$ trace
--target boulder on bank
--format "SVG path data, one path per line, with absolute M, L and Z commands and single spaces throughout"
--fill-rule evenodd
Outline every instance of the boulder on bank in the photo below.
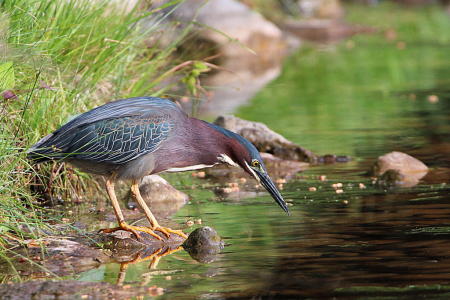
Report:
M 161 17 L 174 21 L 189 22 L 194 21 L 207 26 L 195 26 L 191 29 L 199 34 L 196 39 L 206 41 L 218 47 L 218 52 L 225 58 L 233 58 L 237 67 L 240 64 L 250 65 L 250 61 L 261 60 L 281 60 L 280 56 L 286 49 L 282 31 L 276 26 L 262 17 L 259 13 L 253 11 L 247 6 L 241 2 L 233 0 L 217 0 L 213 1 L 191 0 L 178 4 L 176 8 L 172 6 L 162 10 Z M 250 49 L 242 47 L 243 44 Z M 156 22 L 150 18 L 149 21 Z M 166 15 L 171 11 L 171 15 Z M 167 22 L 163 18 L 162 22 Z

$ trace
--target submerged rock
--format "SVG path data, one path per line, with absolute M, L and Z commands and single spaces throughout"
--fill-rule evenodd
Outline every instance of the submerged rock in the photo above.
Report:
M 424 177 L 428 172 L 428 167 L 419 160 L 401 152 L 394 151 L 379 157 L 372 167 L 373 176 L 380 177 L 378 180 L 379 184 L 398 185 L 405 187 L 408 187 L 416 185 L 420 179 Z
M 418 184 L 419 180 L 407 174 L 401 173 L 401 171 L 399 170 L 389 169 L 378 179 L 376 183 L 381 186 L 395 186 L 410 187 L 414 186 Z
M 188 238 L 182 245 L 182 246 L 189 254 L 192 258 L 200 262 L 209 263 L 214 261 L 224 246 L 224 243 L 220 237 L 215 230 L 209 227 L 202 227 L 198 228 L 191 233 Z

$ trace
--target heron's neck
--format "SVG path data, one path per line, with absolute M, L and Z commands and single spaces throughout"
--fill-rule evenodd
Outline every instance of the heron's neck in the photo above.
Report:
M 210 126 L 210 124 L 195 118 L 188 118 L 188 122 L 180 130 L 175 138 L 176 142 L 179 146 L 161 150 L 168 151 L 165 156 L 170 162 L 170 168 L 163 170 L 166 172 L 175 172 L 195 170 L 211 167 L 221 162 L 226 162 L 230 164 L 234 164 L 232 158 L 232 149 L 229 144 L 228 138 L 221 132 L 216 129 L 215 126 Z

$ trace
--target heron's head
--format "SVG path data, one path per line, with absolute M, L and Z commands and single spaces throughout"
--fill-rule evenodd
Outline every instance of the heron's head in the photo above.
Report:
M 229 146 L 229 149 L 224 149 L 223 153 L 220 155 L 219 160 L 233 166 L 241 168 L 260 183 L 270 194 L 274 199 L 289 216 L 289 211 L 283 198 L 271 179 L 268 174 L 259 152 L 251 142 L 239 135 L 215 125 L 213 125 L 215 129 L 222 133 L 225 137 Z

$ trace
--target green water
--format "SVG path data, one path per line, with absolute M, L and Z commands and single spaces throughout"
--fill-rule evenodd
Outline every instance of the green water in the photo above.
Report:
M 243 118 L 263 122 L 289 139 L 321 155 L 329 153 L 354 156 L 355 160 L 350 163 L 314 166 L 302 173 L 296 174 L 283 187 L 282 194 L 290 204 L 291 217 L 287 216 L 268 195 L 234 200 L 217 197 L 213 180 L 193 179 L 184 175 L 168 176 L 170 182 L 193 198 L 171 218 L 178 222 L 202 219 L 202 225 L 213 227 L 228 245 L 213 263 L 208 264 L 196 262 L 183 250 L 161 259 L 155 271 L 148 269 L 148 261 L 129 265 L 123 284 L 164 287 L 166 291 L 157 299 L 387 299 L 447 299 L 449 295 L 450 269 L 450 199 L 447 184 L 450 178 L 450 17 L 438 6 L 410 8 L 384 3 L 376 7 L 347 6 L 347 21 L 375 27 L 379 33 L 368 35 L 358 35 L 334 45 L 304 47 L 287 59 L 281 76 L 258 93 L 249 105 L 240 109 L 236 115 Z M 377 156 L 395 150 L 403 151 L 420 159 L 430 167 L 430 172 L 417 187 L 407 189 L 384 189 L 373 186 L 366 172 Z M 78 280 L 117 282 L 120 264 L 111 263 L 80 275 Z M 337 194 L 330 184 L 342 182 L 344 194 Z M 254 192 L 254 182 L 239 185 L 243 191 Z M 385 30 L 395 30 L 396 36 L 392 41 L 385 37 Z M 428 101 L 431 94 L 439 97 L 437 102 Z M 325 175 L 329 181 L 321 182 L 318 175 Z M 310 192 L 309 187 L 317 187 L 317 192 Z M 360 189 L 358 183 L 362 183 L 368 188 Z M 190 189 L 193 184 L 203 188 Z
M 352 7 L 347 9 L 349 22 L 371 26 L 377 29 L 378 33 L 370 35 L 357 35 L 350 39 L 331 46 L 308 47 L 297 52 L 285 62 L 283 74 L 259 93 L 255 97 L 249 106 L 240 108 L 237 116 L 264 123 L 287 138 L 319 154 L 333 153 L 357 156 L 379 154 L 393 149 L 385 139 L 387 135 L 417 136 L 423 125 L 417 122 L 416 114 L 432 114 L 446 108 L 447 103 L 441 101 L 436 104 L 429 103 L 426 98 L 428 95 L 449 96 L 450 76 L 450 25 L 448 15 L 439 7 L 409 9 L 387 4 L 380 8 Z M 397 31 L 397 36 L 393 41 L 385 38 L 385 30 Z M 405 48 L 400 50 L 396 44 L 404 42 Z M 409 100 L 409 94 L 416 94 L 416 100 Z

